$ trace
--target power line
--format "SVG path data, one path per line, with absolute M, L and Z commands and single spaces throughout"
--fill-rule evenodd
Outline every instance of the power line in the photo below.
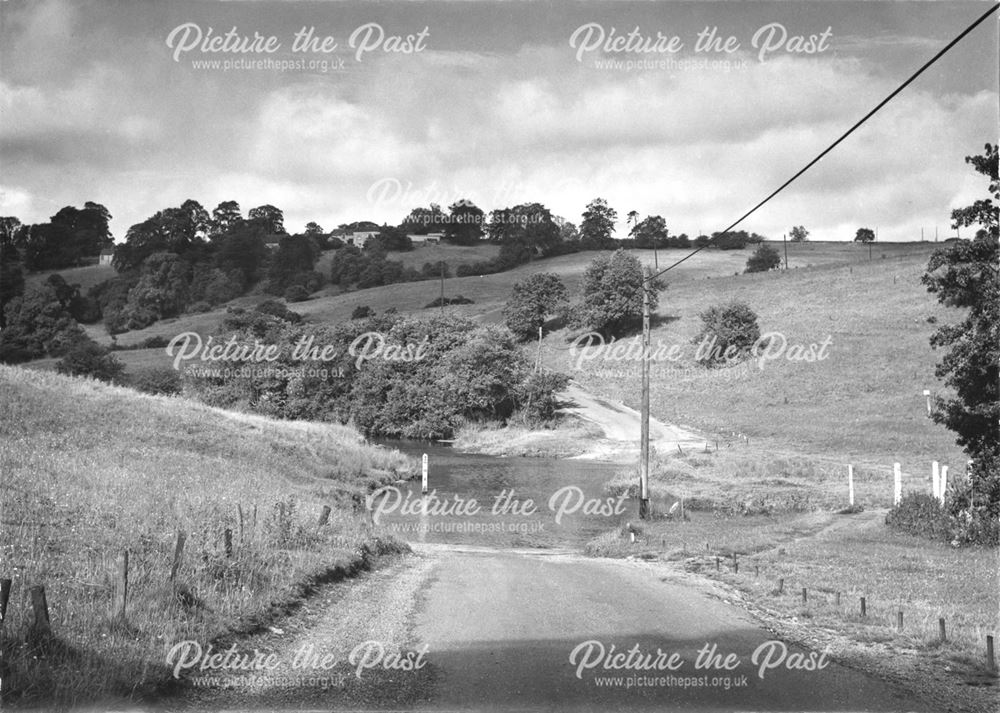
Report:
M 966 36 L 1000 7 L 994 3 L 989 10 L 983 14 L 928 61 L 862 118 L 824 150 L 789 179 L 765 198 L 726 228 L 718 233 L 724 234 L 735 227 L 769 201 L 818 162 L 890 101 Z M 649 280 L 653 280 L 687 260 L 709 246 L 705 245 L 696 249 L 680 260 L 652 275 Z M 648 283 L 644 279 L 643 286 Z

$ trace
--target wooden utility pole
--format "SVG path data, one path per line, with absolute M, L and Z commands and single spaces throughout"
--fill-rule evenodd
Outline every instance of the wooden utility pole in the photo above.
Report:
M 650 416 L 649 391 L 650 319 L 650 276 L 648 267 L 644 267 L 643 274 L 643 309 L 642 354 L 641 435 L 640 454 L 640 492 L 639 515 L 640 519 L 647 519 L 649 515 L 649 489 L 648 485 L 649 465 L 649 420 Z
M 784 256 L 785 266 L 785 270 L 789 269 L 788 268 L 787 242 L 787 234 L 783 234 Z

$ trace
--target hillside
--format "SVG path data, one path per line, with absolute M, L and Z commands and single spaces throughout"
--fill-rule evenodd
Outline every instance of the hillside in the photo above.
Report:
M 5 366 L 0 367 L 0 429 L 5 435 L 0 447 L 3 500 L 0 504 L 0 576 L 13 579 L 12 597 L 4 627 L 5 697 L 86 701 L 93 691 L 120 693 L 153 691 L 165 680 L 165 646 L 190 638 L 206 642 L 226 632 L 266 623 L 269 613 L 301 596 L 310 582 L 351 572 L 375 553 L 396 547 L 372 540 L 363 518 L 352 512 L 352 501 L 376 485 L 409 475 L 412 463 L 397 452 L 364 444 L 350 428 L 306 422 L 282 422 L 219 410 L 184 400 L 148 396 L 91 381 Z M 31 611 L 27 589 L 39 583 L 45 586 L 54 638 L 30 634 Z M 112 615 L 119 554 L 126 549 L 130 556 L 129 597 L 125 621 Z M 178 530 L 188 535 L 175 586 L 168 582 Z M 323 505 L 333 507 L 328 524 L 317 526 Z M 231 533 L 231 550 L 227 552 L 225 530 Z

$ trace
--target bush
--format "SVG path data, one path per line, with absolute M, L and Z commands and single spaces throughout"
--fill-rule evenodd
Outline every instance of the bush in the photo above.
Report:
M 560 279 L 555 273 L 538 273 L 514 285 L 511 296 L 504 308 L 503 314 L 506 325 L 519 339 L 526 340 L 534 337 L 540 327 L 544 325 L 547 316 L 558 312 L 568 301 L 568 292 Z
M 781 258 L 778 252 L 772 247 L 768 245 L 762 245 L 747 259 L 745 272 L 749 273 L 764 272 L 769 271 L 780 266 L 781 262 Z
M 473 304 L 475 302 L 461 295 L 457 295 L 454 297 L 444 297 L 443 300 L 440 296 L 426 305 L 425 308 L 432 308 L 453 305 Z
M 293 285 L 285 291 L 284 296 L 285 299 L 290 302 L 301 302 L 309 299 L 310 295 L 307 289 L 300 285 Z
M 758 317 L 749 306 L 741 302 L 733 302 L 727 305 L 714 306 L 700 315 L 703 325 L 701 332 L 695 337 L 694 342 L 699 344 L 695 357 L 699 362 L 709 366 L 714 364 L 737 360 L 749 353 L 760 338 L 760 330 L 757 321 Z
M 359 305 L 352 310 L 351 318 L 352 320 L 359 319 L 365 319 L 376 316 L 374 309 L 366 305 Z
M 266 300 L 256 306 L 255 310 L 260 313 L 270 315 L 276 317 L 292 324 L 296 324 L 302 321 L 302 315 L 289 309 L 285 304 L 276 300 Z
M 202 314 L 211 311 L 212 307 L 207 301 L 197 301 L 187 307 L 187 312 L 193 314 Z
M 108 382 L 112 382 L 118 379 L 124 370 L 124 365 L 107 349 L 101 346 L 92 340 L 88 339 L 80 341 L 70 348 L 60 361 L 56 363 L 56 368 L 59 373 L 77 376 L 86 376 Z
M 575 312 L 578 316 L 577 326 L 585 327 L 608 336 L 614 336 L 641 324 L 643 311 L 643 299 L 642 295 L 643 273 L 640 260 L 620 249 L 611 255 L 598 257 L 587 267 L 583 281 L 583 301 Z M 650 309 L 655 310 L 658 303 L 658 287 L 655 283 L 650 292 Z
M 908 493 L 900 501 L 887 515 L 885 521 L 887 525 L 895 529 L 914 535 L 928 537 L 934 539 L 950 539 L 951 529 L 951 521 L 949 515 L 937 499 L 927 493 Z
M 147 367 L 126 375 L 126 383 L 133 388 L 146 393 L 160 395 L 173 395 L 181 393 L 181 381 L 179 371 L 169 367 Z

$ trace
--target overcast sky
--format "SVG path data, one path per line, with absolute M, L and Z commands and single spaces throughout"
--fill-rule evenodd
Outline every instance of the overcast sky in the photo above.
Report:
M 41 223 L 63 206 L 94 200 L 110 208 L 116 238 L 158 210 L 194 198 L 210 210 L 222 200 L 237 200 L 244 210 L 267 202 L 283 209 L 290 233 L 314 219 L 327 229 L 360 219 L 397 223 L 415 206 L 469 198 L 486 210 L 537 200 L 577 224 L 587 201 L 602 196 L 619 212 L 621 238 L 627 212 L 663 215 L 672 234 L 719 231 L 788 178 L 989 7 L 982 2 L 592 3 L 321 3 L 8 0 L 0 6 L 0 214 Z M 778 240 L 792 225 L 804 224 L 814 239 L 850 240 L 859 226 L 878 227 L 880 241 L 951 235 L 949 211 L 982 195 L 986 186 L 962 160 L 998 137 L 997 17 L 993 15 L 851 138 L 742 226 Z M 212 33 L 275 37 L 276 52 L 213 53 L 193 44 Z M 596 44 L 636 30 L 643 41 L 677 37 L 673 52 L 607 51 Z M 305 27 L 338 43 L 334 52 L 291 52 L 293 39 Z M 695 51 L 699 32 L 711 27 L 740 45 L 734 52 Z M 199 66 L 203 61 L 297 63 L 283 69 Z M 798 36 L 814 36 L 813 54 L 786 52 Z M 386 46 L 418 50 L 410 53 L 384 52 Z M 770 26 L 772 49 L 762 52 Z

